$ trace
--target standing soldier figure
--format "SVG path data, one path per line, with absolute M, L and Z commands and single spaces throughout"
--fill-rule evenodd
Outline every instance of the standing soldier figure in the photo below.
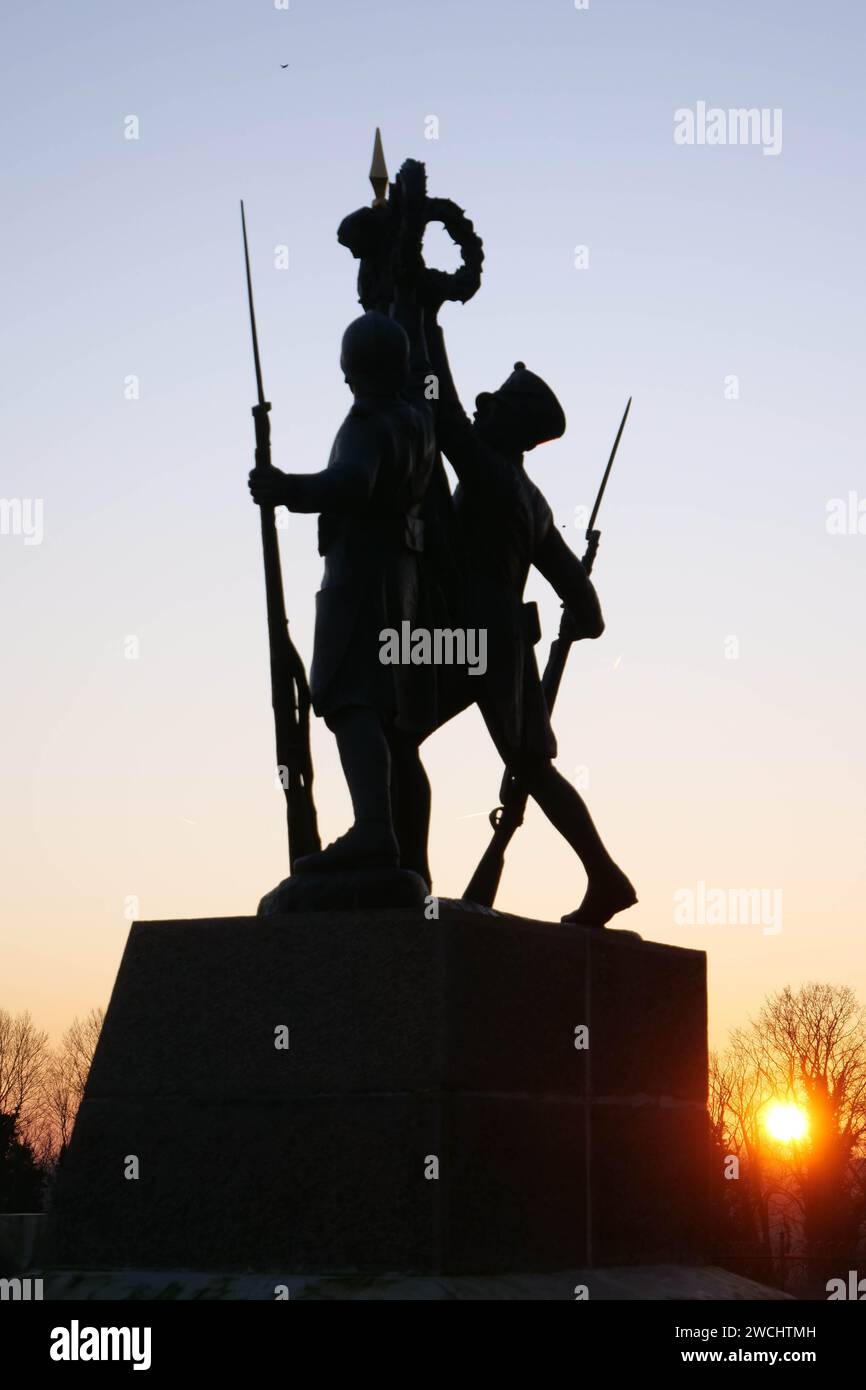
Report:
M 557 398 L 544 381 L 519 363 L 497 392 L 478 395 L 473 424 L 462 409 L 451 374 L 441 329 L 431 308 L 425 324 L 432 369 L 439 382 L 437 441 L 459 477 L 455 503 L 467 578 L 467 625 L 488 629 L 488 669 L 485 675 L 469 683 L 501 758 L 580 857 L 589 882 L 581 906 L 561 920 L 598 927 L 638 900 L 631 882 L 607 852 L 582 798 L 552 764 L 557 748 L 532 647 L 540 636 L 536 605 L 522 603 L 529 568 L 534 565 L 551 584 L 571 616 L 575 637 L 597 638 L 605 629 L 596 592 L 581 563 L 562 539 L 544 496 L 524 472 L 524 453 L 565 433 L 565 417 Z
M 286 506 L 290 511 L 319 513 L 319 550 L 325 561 L 323 584 L 316 597 L 315 646 L 310 676 L 312 706 L 334 732 L 352 801 L 355 824 L 326 849 L 296 860 L 295 872 L 403 867 L 416 871 L 430 884 L 425 850 L 430 788 L 417 754 L 418 737 L 432 726 L 435 688 L 428 672 L 412 666 L 382 665 L 380 631 L 416 620 L 423 532 L 420 513 L 435 457 L 434 421 L 421 389 L 410 395 L 410 341 L 398 321 L 371 311 L 350 324 L 342 340 L 341 367 L 355 400 L 336 437 L 326 469 L 314 474 L 287 474 L 273 468 L 254 468 L 248 480 L 255 503 Z M 400 819 L 401 844 L 395 830 L 392 789 L 401 807 L 415 807 L 419 815 Z

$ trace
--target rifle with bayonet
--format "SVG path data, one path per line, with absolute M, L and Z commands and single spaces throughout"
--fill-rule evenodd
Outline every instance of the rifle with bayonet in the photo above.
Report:
M 504 857 L 512 838 L 523 822 L 529 794 L 519 777 L 506 767 L 500 789 L 500 803 L 488 816 L 494 833 L 462 897 L 481 906 L 492 907 L 499 885 L 504 865 Z M 552 713 L 571 647 L 578 637 L 571 614 L 564 608 L 557 638 L 553 641 L 542 679 L 542 685 L 548 712 Z M 587 548 L 581 562 L 588 576 L 592 573 L 601 534 L 594 526 L 631 405 L 631 396 L 626 406 L 601 483 L 586 531 Z
M 290 868 L 298 857 L 321 849 L 312 789 L 313 773 L 309 736 L 310 692 L 303 662 L 290 637 L 286 612 L 274 506 L 260 505 L 261 533 L 264 566 L 270 658 L 271 696 L 274 718 L 278 769 L 286 798 Z M 241 200 L 241 213 L 247 288 L 258 400 L 252 411 L 255 428 L 255 461 L 258 468 L 271 467 L 269 413 L 272 405 L 264 397 L 253 297 L 244 207 Z

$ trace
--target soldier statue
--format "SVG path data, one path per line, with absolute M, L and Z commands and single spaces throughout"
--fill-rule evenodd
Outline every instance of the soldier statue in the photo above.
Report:
M 263 507 L 319 513 L 319 549 L 326 563 L 317 606 L 309 698 L 335 735 L 355 814 L 352 828 L 325 849 L 300 854 L 293 862 L 292 888 L 306 875 L 408 870 L 430 891 L 427 849 L 431 791 L 419 755 L 419 743 L 455 713 L 476 701 L 513 784 L 533 798 L 579 856 L 589 880 L 583 900 L 563 921 L 599 927 L 636 902 L 635 889 L 605 847 L 581 796 L 555 768 L 556 743 L 533 649 L 540 635 L 536 608 L 522 599 L 531 566 L 544 575 L 564 603 L 571 637 L 597 638 L 605 626 L 588 571 L 560 536 L 545 498 L 524 470 L 524 454 L 565 432 L 565 414 L 550 387 L 520 362 L 499 390 L 478 396 L 474 421 L 469 422 L 453 383 L 437 312 L 446 299 L 467 301 L 479 287 L 484 248 L 471 223 L 453 202 L 427 197 L 424 165 L 408 159 L 389 187 L 378 131 L 372 171 L 375 202 L 344 219 L 337 236 L 359 260 L 359 298 L 367 312 L 349 326 L 342 340 L 341 366 L 355 402 L 337 434 L 326 470 L 311 475 L 289 474 L 257 463 L 248 480 L 253 499 Z M 486 630 L 488 667 L 482 676 L 409 664 L 382 664 L 379 645 L 383 632 L 435 622 L 438 615 L 449 625 Z M 440 220 L 464 253 L 461 269 L 449 275 L 425 267 L 420 244 L 427 223 Z M 457 471 L 459 485 L 452 499 L 439 448 Z
M 333 731 L 352 800 L 354 825 L 326 849 L 300 857 L 294 864 L 294 873 L 409 868 L 430 884 L 426 855 L 426 826 L 429 815 L 429 786 L 418 756 L 418 736 L 431 725 L 434 689 L 425 672 L 414 666 L 381 664 L 379 632 L 418 619 L 419 559 L 424 543 L 421 510 L 433 467 L 435 446 L 433 416 L 421 389 L 411 389 L 425 365 L 410 361 L 410 339 L 398 321 L 374 310 L 351 322 L 342 339 L 341 368 L 355 400 L 335 439 L 326 469 L 314 474 L 288 474 L 274 468 L 254 468 L 248 480 L 255 503 L 319 514 L 319 550 L 324 559 L 324 578 L 316 599 L 315 637 L 309 684 L 313 708 Z M 422 839 L 411 837 L 418 816 L 396 818 L 407 829 L 402 845 L 397 841 L 394 805 L 421 807 Z
M 534 565 L 553 587 L 569 614 L 574 637 L 597 638 L 605 630 L 597 594 L 582 564 L 563 540 L 541 491 L 525 474 L 524 455 L 543 443 L 561 437 L 567 427 L 563 411 L 552 389 L 520 361 L 498 391 L 478 395 L 473 422 L 464 413 L 453 381 L 435 303 L 426 309 L 425 332 L 433 372 L 438 381 L 437 441 L 459 478 L 455 504 L 460 551 L 466 574 L 466 624 L 487 629 L 488 662 L 486 675 L 466 682 L 468 699 L 475 698 L 502 761 L 580 857 L 589 882 L 580 906 L 561 920 L 599 927 L 638 900 L 631 882 L 607 851 L 582 798 L 552 763 L 557 749 L 533 649 L 540 636 L 536 605 L 522 602 L 529 569 Z

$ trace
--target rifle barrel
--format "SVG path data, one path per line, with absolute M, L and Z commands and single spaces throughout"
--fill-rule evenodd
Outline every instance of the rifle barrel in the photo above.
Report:
M 285 769 L 285 791 L 290 868 L 294 868 L 296 857 L 321 849 L 312 789 L 313 771 L 309 745 L 310 692 L 302 661 L 290 637 L 287 620 L 274 506 L 259 507 L 265 581 L 272 701 L 278 764 Z M 267 411 L 271 408 L 264 396 L 253 296 L 244 203 L 240 200 L 247 286 L 258 400 L 253 410 L 256 438 L 256 464 L 262 468 L 271 466 Z

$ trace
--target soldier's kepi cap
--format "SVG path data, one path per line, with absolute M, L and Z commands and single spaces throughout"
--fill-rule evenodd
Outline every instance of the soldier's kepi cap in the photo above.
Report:
M 516 414 L 519 419 L 522 448 L 527 451 L 539 444 L 559 438 L 564 434 L 566 426 L 565 414 L 555 394 L 542 378 L 527 369 L 523 362 L 517 361 L 511 374 L 495 393 L 482 393 L 477 399 L 478 405 L 495 397 L 516 408 Z

